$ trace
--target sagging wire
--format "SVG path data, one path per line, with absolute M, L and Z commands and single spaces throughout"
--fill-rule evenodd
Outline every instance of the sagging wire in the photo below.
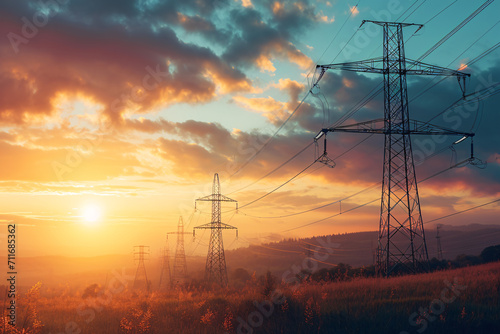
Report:
M 483 113 L 484 109 L 484 102 L 479 99 L 479 97 L 477 98 L 478 106 L 473 123 L 469 132 L 474 133 L 477 131 L 482 120 Z M 476 125 L 477 122 L 477 127 Z M 479 122 L 478 120 L 479 118 Z

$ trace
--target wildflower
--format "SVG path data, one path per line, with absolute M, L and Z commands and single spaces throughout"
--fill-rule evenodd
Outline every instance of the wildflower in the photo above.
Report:
M 201 318 L 201 323 L 208 325 L 212 323 L 215 318 L 215 315 L 213 311 L 209 308 L 207 308 L 206 312 Z
M 313 301 L 312 297 L 307 301 L 306 306 L 304 313 L 305 321 L 307 324 L 312 325 L 314 320 L 314 311 L 312 307 L 312 303 Z
M 287 300 L 286 298 L 284 302 L 281 306 L 281 310 L 284 312 L 285 312 L 289 309 L 289 305 Z
M 15 327 L 9 326 L 7 327 L 11 327 L 9 332 L 5 333 L 24 333 L 37 334 L 41 333 L 43 325 L 38 318 L 37 306 L 37 302 L 39 294 L 39 291 L 42 285 L 42 282 L 37 282 L 34 286 L 29 289 L 25 296 L 26 300 L 27 309 L 27 313 L 25 318 L 22 324 L 22 331 L 15 329 Z
M 122 318 L 120 322 L 120 327 L 124 333 L 139 333 L 143 334 L 150 332 L 151 326 L 150 321 L 152 317 L 152 313 L 149 308 L 145 311 L 139 308 L 133 308 L 128 315 Z
M 232 332 L 234 329 L 233 323 L 234 319 L 234 316 L 228 307 L 226 310 L 226 314 L 224 320 L 223 326 L 225 331 L 228 332 Z

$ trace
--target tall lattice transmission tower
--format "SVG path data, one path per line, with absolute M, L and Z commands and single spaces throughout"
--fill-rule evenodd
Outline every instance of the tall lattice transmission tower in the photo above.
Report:
M 139 290 L 145 290 L 148 294 L 150 291 L 150 283 L 147 277 L 145 265 L 145 256 L 149 255 L 150 249 L 149 251 L 149 246 L 139 245 L 141 246 L 134 246 L 134 260 L 138 261 L 138 265 L 134 281 L 133 288 Z
M 196 201 L 206 201 L 212 202 L 212 210 L 211 221 L 210 223 L 198 226 L 193 229 L 193 237 L 195 234 L 195 229 L 210 229 L 211 233 L 206 264 L 206 268 L 205 273 L 206 279 L 209 283 L 216 284 L 222 287 L 226 287 L 228 283 L 226 264 L 224 251 L 222 230 L 227 229 L 236 229 L 236 237 L 237 235 L 237 228 L 235 227 L 221 222 L 221 202 L 235 202 L 237 211 L 237 201 L 221 194 L 219 177 L 217 173 L 215 173 L 213 183 L 212 194 L 198 199 L 195 201 L 195 207 L 196 209 Z
M 162 252 L 161 258 L 162 264 L 160 275 L 159 286 L 160 291 L 164 291 L 169 289 L 171 285 L 172 281 L 170 266 L 170 254 L 168 242 L 168 236 L 166 239 L 166 245 Z
M 428 123 L 410 119 L 409 114 L 406 75 L 454 76 L 463 81 L 462 91 L 465 96 L 465 79 L 469 74 L 408 59 L 405 56 L 403 33 L 403 28 L 416 25 L 420 29 L 422 25 L 393 22 L 363 21 L 362 25 L 369 22 L 383 27 L 383 57 L 353 62 L 322 65 L 317 66 L 321 71 L 318 82 L 327 70 L 342 70 L 382 74 L 384 79 L 384 118 L 355 124 L 335 126 L 321 130 L 315 138 L 316 141 L 325 135 L 325 158 L 326 156 L 326 133 L 331 132 L 344 132 L 374 134 L 383 134 L 385 138 L 381 208 L 377 252 L 377 270 L 380 277 L 400 273 L 414 273 L 426 270 L 428 263 L 428 255 L 422 218 L 410 135 L 459 135 L 465 137 L 473 137 L 473 133 L 464 133 L 436 126 Z
M 191 234 L 188 232 L 184 232 L 184 225 L 182 215 L 178 222 L 178 228 L 176 232 L 171 232 L 167 233 L 167 239 L 170 234 L 177 234 L 177 241 L 175 254 L 173 267 L 172 284 L 174 286 L 183 285 L 186 283 L 187 275 L 187 266 L 185 253 L 184 242 L 184 234 Z
M 441 243 L 441 237 L 439 233 L 442 226 L 439 223 L 436 227 L 436 232 L 437 232 L 436 236 L 437 242 L 437 259 L 442 262 L 443 258 Z

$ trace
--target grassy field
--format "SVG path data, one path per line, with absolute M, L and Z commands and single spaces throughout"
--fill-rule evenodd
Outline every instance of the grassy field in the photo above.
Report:
M 249 280 L 243 288 L 212 292 L 195 289 L 165 293 L 153 292 L 148 296 L 137 294 L 118 282 L 103 289 L 96 285 L 76 290 L 44 287 L 43 283 L 34 287 L 18 299 L 17 328 L 3 324 L 0 333 L 141 333 L 382 333 L 500 333 L 500 262 L 484 265 L 420 275 L 383 279 L 370 279 L 362 278 L 344 282 L 312 282 L 307 280 L 293 284 L 273 284 L 254 279 Z

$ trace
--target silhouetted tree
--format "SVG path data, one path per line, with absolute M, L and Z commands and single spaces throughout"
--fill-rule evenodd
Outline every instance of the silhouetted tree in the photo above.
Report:
M 500 259 L 500 245 L 495 245 L 497 246 L 491 246 L 486 248 L 481 252 L 480 256 L 484 262 L 490 262 L 499 261 Z

